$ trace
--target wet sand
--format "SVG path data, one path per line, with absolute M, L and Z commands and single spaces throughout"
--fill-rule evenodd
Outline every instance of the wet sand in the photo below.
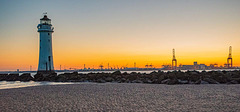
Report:
M 30 111 L 34 112 L 39 111 L 84 111 L 82 112 L 91 111 L 183 111 L 181 112 L 192 111 L 196 112 L 205 111 L 231 111 L 240 112 L 240 85 L 226 85 L 222 84 L 218 85 L 174 85 L 152 84 L 144 84 L 130 83 L 132 84 L 124 83 L 105 83 L 101 84 L 97 83 L 80 83 L 82 84 L 59 85 L 49 85 L 39 86 L 20 88 L 8 89 L 4 89 L 0 90 L 0 112 L 19 111 Z

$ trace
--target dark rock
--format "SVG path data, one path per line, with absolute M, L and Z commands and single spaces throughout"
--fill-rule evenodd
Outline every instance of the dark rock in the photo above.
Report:
M 101 83 L 108 82 L 131 83 L 144 83 L 165 84 L 220 84 L 218 83 L 227 84 L 225 83 L 233 84 L 240 83 L 240 71 L 211 71 L 207 72 L 205 71 L 201 72 L 195 71 L 191 71 L 183 72 L 179 71 L 167 72 L 160 71 L 156 72 L 154 71 L 149 74 L 143 73 L 138 73 L 134 72 L 128 73 L 127 72 L 121 73 L 120 71 L 116 71 L 112 73 L 94 73 L 82 74 L 78 74 L 78 72 L 68 73 L 66 73 L 58 75 L 55 73 L 39 73 L 34 76 L 34 78 L 29 74 L 24 74 L 20 76 L 17 74 L 9 74 L 11 75 L 4 74 L 0 74 L 0 80 L 13 81 L 19 80 L 22 81 L 28 81 L 32 80 L 39 81 L 57 81 L 64 82 L 68 81 L 77 82 L 97 82 Z
M 143 83 L 143 81 L 139 80 L 133 80 L 132 83 Z
M 140 80 L 144 83 L 152 83 L 152 81 L 150 79 L 146 78 L 141 78 Z
M 195 82 L 201 79 L 201 75 L 197 74 L 194 73 L 196 73 L 195 71 L 193 74 L 189 74 L 188 79 L 189 81 L 194 82 Z
M 179 84 L 178 80 L 176 79 L 171 79 L 166 83 L 169 85 Z
M 131 81 L 135 80 L 139 77 L 135 74 L 134 76 L 134 74 L 130 74 L 127 78 Z
M 37 81 L 45 81 L 45 79 L 42 73 L 36 73 L 38 74 L 34 75 L 34 80 Z
M 232 78 L 230 82 L 233 84 L 240 84 L 240 78 Z
M 154 71 L 149 74 L 150 75 L 154 75 L 159 73 L 155 71 Z
M 200 73 L 196 71 L 193 71 L 189 73 L 192 75 L 198 75 Z
M 179 72 L 176 74 L 176 78 L 182 80 L 189 80 L 189 74 L 183 73 L 184 72 Z
M 81 76 L 76 72 L 72 72 L 74 73 L 64 73 L 65 78 L 68 80 L 80 80 L 81 78 Z
M 208 78 L 204 78 L 203 81 L 205 81 L 209 83 L 210 84 L 220 84 L 220 83 L 213 79 Z
M 168 73 L 166 76 L 170 79 L 176 79 L 176 74 L 174 73 Z
M 126 82 L 126 79 L 125 78 L 121 78 L 121 82 Z
M 229 84 L 238 84 L 238 81 L 234 80 L 231 81 L 226 83 Z
M 106 81 L 102 79 L 99 79 L 95 82 L 101 83 L 105 83 Z
M 166 80 L 162 80 L 161 83 L 162 84 L 166 84 L 171 80 L 169 79 L 164 79 Z
M 8 74 L 0 74 L 0 81 L 3 81 L 7 79 Z
M 224 74 L 219 74 L 217 75 L 211 75 L 211 78 L 215 80 L 220 83 L 228 83 L 226 82 L 230 81 L 230 76 L 228 76 Z
M 48 75 L 45 77 L 45 80 L 50 81 L 56 81 L 57 77 L 57 73 L 52 73 Z
M 66 74 L 59 74 L 56 79 L 57 82 L 66 82 L 67 80 L 66 76 L 64 75 Z
M 129 73 L 126 72 L 122 73 L 122 75 L 129 75 L 127 74 Z M 119 75 L 121 75 L 120 73 Z
M 200 79 L 199 80 L 194 83 L 196 84 L 209 84 L 209 83 Z
M 233 72 L 231 76 L 233 78 L 240 78 L 240 73 L 238 72 Z
M 112 82 L 114 79 L 112 77 L 108 77 L 104 80 L 107 82 Z
M 121 73 L 118 69 L 118 71 L 113 72 L 112 75 L 121 75 Z
M 30 81 L 35 79 L 31 76 L 31 74 L 30 73 L 22 73 L 24 74 L 20 75 L 20 81 Z
M 37 81 L 56 81 L 57 77 L 57 73 L 47 73 L 49 74 L 45 73 L 38 73 L 34 76 L 34 80 Z
M 19 74 L 9 74 L 8 76 L 7 74 L 6 81 L 19 81 L 20 77 L 19 78 Z
M 189 84 L 189 81 L 187 80 L 182 80 L 178 79 L 178 83 L 181 84 Z

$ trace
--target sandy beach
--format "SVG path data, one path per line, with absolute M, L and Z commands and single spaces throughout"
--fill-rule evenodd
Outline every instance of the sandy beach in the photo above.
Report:
M 0 90 L 0 112 L 23 111 L 30 111 L 34 112 L 39 111 L 107 111 L 180 111 L 184 112 L 189 111 L 193 111 L 197 112 L 204 111 L 213 111 L 217 112 L 224 111 L 231 111 L 235 112 L 240 111 L 240 101 L 239 103 L 240 95 L 240 85 L 227 85 L 223 84 L 219 85 L 174 85 L 152 84 L 141 84 L 133 83 L 129 84 L 125 83 L 79 83 L 81 84 L 58 85 L 49 85 L 39 86 L 20 88 L 8 89 L 4 89 Z

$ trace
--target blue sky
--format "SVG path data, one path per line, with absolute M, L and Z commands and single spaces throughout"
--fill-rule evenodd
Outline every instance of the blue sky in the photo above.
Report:
M 84 63 L 91 66 L 109 62 L 121 65 L 138 61 L 140 67 L 147 63 L 155 63 L 156 66 L 160 66 L 165 63 L 169 63 L 171 59 L 171 49 L 176 48 L 177 57 L 182 64 L 189 64 L 197 60 L 203 63 L 216 63 L 225 64 L 229 45 L 233 46 L 235 65 L 239 65 L 240 59 L 239 31 L 240 29 L 240 0 L 69 0 L 49 0 L 0 0 L 0 64 L 0 70 L 14 69 L 18 68 L 25 69 L 30 65 L 37 69 L 38 55 L 38 33 L 36 27 L 42 17 L 44 12 L 48 12 L 48 17 L 52 19 L 52 23 L 56 30 L 53 35 L 54 59 L 56 66 L 63 64 L 67 66 L 73 66 L 82 67 Z

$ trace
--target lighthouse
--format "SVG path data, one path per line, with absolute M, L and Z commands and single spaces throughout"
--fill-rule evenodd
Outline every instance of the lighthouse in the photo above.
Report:
M 40 19 L 40 25 L 39 23 L 37 27 L 38 29 L 40 42 L 39 47 L 39 58 L 38 69 L 38 73 L 50 73 L 54 72 L 53 58 L 52 47 L 52 34 L 54 31 L 53 32 L 54 27 L 53 29 L 51 22 L 51 19 L 48 18 L 47 15 L 44 15 L 44 17 Z

